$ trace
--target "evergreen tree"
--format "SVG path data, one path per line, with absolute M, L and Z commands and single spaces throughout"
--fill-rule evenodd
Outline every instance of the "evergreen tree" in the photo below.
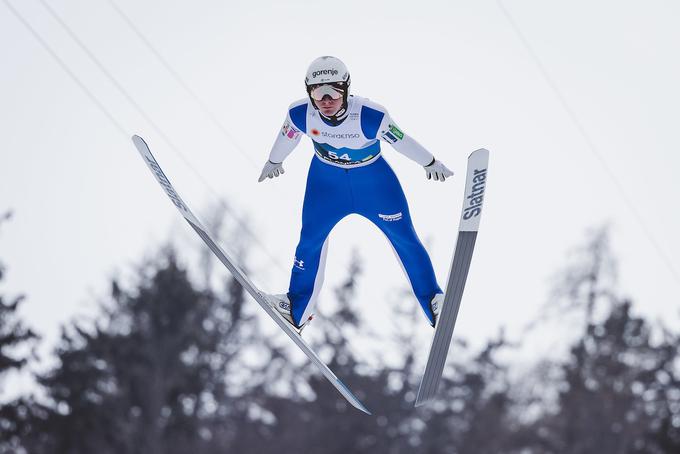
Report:
M 0 293 L 0 380 L 3 374 L 13 370 L 18 370 L 25 366 L 29 358 L 29 352 L 26 352 L 26 346 L 38 337 L 18 318 L 17 313 L 19 306 L 24 299 L 23 295 L 10 298 Z M 0 216 L 0 228 L 4 221 L 11 218 L 11 211 Z M 5 266 L 0 261 L 0 282 L 4 280 Z M 22 350 L 23 346 L 23 351 L 17 352 L 17 350 Z
M 558 391 L 555 409 L 544 403 L 544 412 L 533 425 L 522 431 L 525 448 L 531 447 L 535 452 L 580 454 L 591 453 L 656 453 L 675 452 L 669 446 L 677 447 L 680 423 L 679 382 L 677 362 L 679 358 L 679 337 L 666 332 L 662 339 L 654 341 L 654 329 L 647 321 L 632 314 L 632 304 L 628 299 L 620 297 L 614 286 L 615 268 L 606 230 L 601 230 L 592 235 L 578 262 L 567 265 L 560 294 L 565 317 L 570 312 L 580 313 L 584 325 L 580 337 L 575 341 L 568 358 L 558 365 L 561 374 L 551 386 Z
M 394 317 L 406 317 L 392 340 L 374 335 L 357 309 L 356 293 L 361 274 L 361 260 L 354 256 L 347 277 L 334 292 L 338 303 L 304 334 L 327 363 L 375 413 L 371 417 L 354 410 L 273 326 L 268 338 L 251 314 L 260 312 L 246 301 L 242 288 L 231 278 L 219 292 L 208 288 L 214 280 L 204 260 L 203 288 L 194 283 L 170 249 L 139 270 L 139 282 L 125 286 L 112 281 L 111 296 L 94 324 L 75 323 L 66 328 L 55 352 L 60 365 L 37 377 L 46 399 L 21 399 L 2 408 L 0 452 L 29 453 L 233 453 L 408 454 L 669 453 L 680 452 L 680 337 L 633 314 L 631 302 L 617 294 L 606 230 L 592 234 L 585 248 L 567 266 L 551 299 L 559 319 L 577 321 L 567 358 L 537 361 L 541 366 L 522 379 L 543 392 L 526 398 L 510 379 L 510 367 L 499 358 L 512 346 L 502 333 L 476 352 L 457 336 L 435 401 L 416 410 L 413 405 L 427 348 L 415 336 L 414 314 L 394 312 Z M 354 350 L 368 337 L 377 350 L 399 354 L 389 365 L 381 358 L 370 364 Z M 12 354 L 14 368 L 25 364 L 25 358 Z M 21 339 L 22 324 L 15 322 L 0 326 L 13 326 Z
M 680 413 L 668 399 L 673 393 L 668 388 L 669 381 L 678 382 L 677 372 L 673 367 L 678 358 L 677 346 L 664 340 L 657 344 L 653 343 L 651 328 L 643 319 L 632 315 L 630 302 L 624 301 L 615 305 L 605 321 L 589 326 L 584 336 L 572 349 L 570 359 L 563 365 L 564 389 L 559 395 L 560 411 L 548 424 L 555 439 L 553 446 L 556 452 L 583 453 L 599 452 L 606 453 L 657 453 L 666 452 L 653 439 L 652 435 L 662 427 L 664 418 L 678 417 Z
M 18 315 L 18 309 L 25 296 L 8 297 L 0 292 L 0 388 L 3 380 L 10 372 L 17 372 L 25 366 L 31 358 L 33 348 L 37 339 L 37 335 L 25 325 Z M 7 452 L 16 452 L 19 447 L 19 435 L 23 429 L 23 418 L 25 414 L 25 407 L 21 398 L 13 401 L 0 403 L 0 453 Z M 0 225 L 11 217 L 11 211 L 0 216 Z M 4 265 L 0 261 L 0 282 L 4 280 L 5 269 Z
M 56 353 L 60 366 L 39 377 L 39 382 L 46 390 L 49 400 L 32 422 L 35 427 L 24 442 L 30 453 L 126 453 L 165 454 L 193 452 L 220 452 L 239 435 L 228 422 L 239 417 L 238 393 L 229 392 L 225 379 L 229 375 L 238 375 L 241 369 L 236 365 L 238 350 L 252 341 L 253 335 L 242 328 L 244 295 L 242 289 L 234 282 L 229 283 L 227 297 L 221 297 L 208 290 L 194 288 L 172 251 L 167 251 L 159 261 L 140 270 L 141 280 L 136 288 L 127 290 L 114 281 L 106 314 L 90 329 L 76 324 L 65 330 Z

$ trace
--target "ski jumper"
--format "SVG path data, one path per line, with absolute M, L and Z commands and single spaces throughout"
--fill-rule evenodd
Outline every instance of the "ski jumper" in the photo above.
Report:
M 435 158 L 412 138 L 401 131 L 390 117 L 385 108 L 364 98 L 351 95 L 348 100 L 347 114 L 341 124 L 333 125 L 320 115 L 307 98 L 291 104 L 281 132 L 277 137 L 269 158 L 272 163 L 282 163 L 298 144 L 303 133 L 312 139 L 315 152 L 308 173 L 302 216 L 302 227 L 299 244 L 296 249 L 288 293 L 293 320 L 298 325 L 312 314 L 323 280 L 329 233 L 339 221 L 350 214 L 358 214 L 370 220 L 385 234 L 404 270 L 414 293 L 431 324 L 435 322 L 430 303 L 435 294 L 442 292 L 437 283 L 430 259 L 414 229 L 405 195 L 395 174 L 387 162 L 381 155 L 380 140 L 390 143 L 396 150 L 423 166 L 430 164 Z

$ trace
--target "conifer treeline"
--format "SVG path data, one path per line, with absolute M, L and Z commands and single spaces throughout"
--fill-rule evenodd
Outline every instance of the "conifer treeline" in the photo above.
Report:
M 235 281 L 229 279 L 219 291 L 193 282 L 172 249 L 163 249 L 155 260 L 139 268 L 139 281 L 128 288 L 113 280 L 107 302 L 93 325 L 69 324 L 54 352 L 58 366 L 34 376 L 41 391 L 0 405 L 0 453 L 78 454 L 347 453 L 490 453 L 680 453 L 680 336 L 635 315 L 631 301 L 621 297 L 606 276 L 606 265 L 612 261 L 604 233 L 591 238 L 580 260 L 565 267 L 562 293 L 553 297 L 562 310 L 576 310 L 583 315 L 583 327 L 573 338 L 569 356 L 559 360 L 537 358 L 531 373 L 522 375 L 521 383 L 512 378 L 512 366 L 499 360 L 500 353 L 516 347 L 500 335 L 475 352 L 459 340 L 454 348 L 470 360 L 449 360 L 436 402 L 414 410 L 413 404 L 422 366 L 415 358 L 426 350 L 405 332 L 393 339 L 376 340 L 400 357 L 399 365 L 367 364 L 353 350 L 352 333 L 371 328 L 353 309 L 357 282 L 361 277 L 360 259 L 353 259 L 346 281 L 336 289 L 337 309 L 326 317 L 314 346 L 330 359 L 330 366 L 375 413 L 369 417 L 353 409 L 307 364 L 300 362 L 277 333 L 264 328 L 256 308 Z M 0 289 L 0 376 L 32 362 L 29 346 L 39 341 L 16 314 L 21 298 L 4 295 Z

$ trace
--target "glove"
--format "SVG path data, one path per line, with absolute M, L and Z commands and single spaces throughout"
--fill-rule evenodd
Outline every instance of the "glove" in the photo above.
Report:
M 281 174 L 285 173 L 283 168 L 282 163 L 274 163 L 268 160 L 265 164 L 261 174 L 257 182 L 263 182 L 267 177 L 271 179 L 272 178 L 277 177 Z
M 435 181 L 445 181 L 446 177 L 450 177 L 455 174 L 450 170 L 441 162 L 435 159 L 434 158 L 432 163 L 424 167 L 428 179 L 434 178 Z

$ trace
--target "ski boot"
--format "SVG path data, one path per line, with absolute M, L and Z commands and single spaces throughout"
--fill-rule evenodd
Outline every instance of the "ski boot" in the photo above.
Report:
M 269 306 L 275 310 L 300 334 L 304 328 L 313 318 L 313 314 L 303 323 L 299 326 L 295 324 L 292 315 L 292 307 L 287 294 L 264 294 L 265 299 Z
M 430 305 L 432 312 L 434 316 L 434 324 L 431 325 L 435 328 L 444 300 L 444 293 L 438 293 L 431 299 Z

